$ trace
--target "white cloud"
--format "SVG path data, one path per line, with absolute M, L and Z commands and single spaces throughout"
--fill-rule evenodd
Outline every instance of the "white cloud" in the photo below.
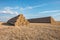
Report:
M 31 8 L 36 8 L 41 7 L 46 5 L 48 4 L 42 4 L 40 5 L 34 6 Z
M 0 19 L 0 21 L 6 22 L 10 19 L 12 18 L 8 16 L 1 16 Z
M 40 7 L 47 5 L 48 4 L 40 4 L 42 5 L 30 6 L 24 8 L 20 8 L 20 10 L 24 11 L 22 10 L 28 10 Z
M 28 9 L 33 9 L 33 7 L 28 7 Z
M 16 15 L 18 15 L 18 12 L 15 12 Z
M 48 11 L 43 11 L 38 13 L 38 15 L 43 15 L 46 16 L 44 15 L 49 16 L 53 16 L 54 17 L 60 15 L 60 10 L 52 10 Z
M 23 11 L 24 9 L 25 8 L 20 8 L 20 11 Z
M 11 7 L 4 7 L 5 10 L 8 9 L 6 10 L 10 9 L 14 9 Z
M 60 14 L 60 13 L 58 13 L 54 15 L 52 16 L 59 16 Z
M 60 12 L 60 10 L 51 10 L 49 11 L 43 11 L 38 13 L 51 13 Z
M 0 10 L 0 13 L 7 14 L 14 14 L 18 15 L 18 12 L 13 9 L 18 9 L 18 7 L 14 8 L 10 7 L 6 7 L 2 10 Z
M 6 7 L 3 9 L 19 9 L 19 7 L 17 6 L 15 7 Z

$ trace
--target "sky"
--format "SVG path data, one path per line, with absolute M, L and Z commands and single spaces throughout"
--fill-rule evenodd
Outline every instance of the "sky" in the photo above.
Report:
M 0 21 L 7 22 L 7 20 L 11 19 L 11 18 L 16 16 L 20 14 L 22 14 L 27 18 L 25 19 L 37 18 L 46 17 L 50 16 L 54 18 L 56 21 L 60 21 L 60 0 L 0 0 Z

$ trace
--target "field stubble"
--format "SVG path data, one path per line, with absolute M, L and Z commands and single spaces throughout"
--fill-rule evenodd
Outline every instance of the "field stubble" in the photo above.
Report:
M 30 23 L 30 25 L 28 26 L 12 26 L 0 25 L 0 40 L 60 40 L 60 26 L 48 24 L 36 23 Z

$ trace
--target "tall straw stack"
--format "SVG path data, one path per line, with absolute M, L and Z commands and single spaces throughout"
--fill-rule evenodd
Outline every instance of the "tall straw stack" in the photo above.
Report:
M 22 15 L 24 14 L 20 14 L 20 15 L 16 21 L 15 24 L 15 26 L 22 26 L 27 25 L 25 26 L 29 25 L 28 19 L 27 21 L 24 16 Z

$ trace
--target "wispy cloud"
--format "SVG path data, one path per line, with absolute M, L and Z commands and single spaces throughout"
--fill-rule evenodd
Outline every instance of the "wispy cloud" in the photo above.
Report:
M 50 10 L 48 11 L 43 11 L 38 13 L 40 16 L 40 14 L 45 15 L 47 15 L 50 16 L 48 15 L 52 16 L 56 16 L 60 15 L 60 10 Z
M 59 16 L 60 14 L 60 13 L 56 13 L 56 14 L 52 16 Z
M 27 18 L 34 18 L 45 17 L 50 16 L 55 17 L 59 15 L 60 15 L 60 10 L 48 10 L 50 11 L 45 11 L 39 12 L 35 14 L 26 14 Z
M 20 8 L 20 11 L 28 10 L 40 7 L 47 5 L 45 4 L 40 4 L 42 5 L 31 6 L 25 7 L 25 8 L 17 6 L 15 7 L 6 7 L 2 10 L 0 10 L 0 13 L 11 14 L 18 14 L 16 15 L 20 14 L 16 11 L 13 10 L 19 10 Z
M 20 10 L 21 11 L 25 10 L 25 9 L 21 7 Z
M 18 15 L 18 12 L 9 10 L 2 10 L 4 11 L 0 11 L 0 13 L 7 14 L 14 14 Z
M 22 10 L 28 10 L 41 7 L 46 5 L 48 4 L 40 4 L 42 5 L 30 6 L 24 8 L 20 8 L 20 10 L 24 11 Z
M 15 14 L 18 15 L 18 12 L 11 9 L 15 9 L 15 8 L 12 8 L 12 7 L 5 7 L 3 10 L 0 10 L 0 13 L 3 13 L 3 14 Z M 17 8 L 16 9 L 17 9 Z
M 60 12 L 60 10 L 51 10 L 49 11 L 43 11 L 38 13 L 53 13 Z
M 46 5 L 48 4 L 42 4 L 40 5 L 34 6 L 31 8 L 36 8 L 41 7 Z
M 17 7 L 6 7 L 3 9 L 19 9 L 19 6 L 15 6 Z

